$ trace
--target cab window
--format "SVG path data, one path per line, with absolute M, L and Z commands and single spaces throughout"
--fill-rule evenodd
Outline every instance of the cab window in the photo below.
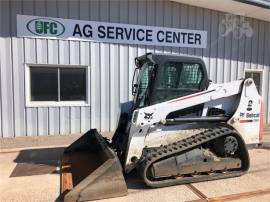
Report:
M 172 62 L 168 62 L 163 65 L 165 66 L 159 68 L 152 102 L 155 104 L 163 102 L 172 99 L 195 93 L 200 91 L 200 85 L 203 79 L 203 72 L 201 64 L 195 63 Z
M 154 67 L 153 63 L 149 62 L 145 62 L 142 67 L 139 74 L 137 84 L 138 82 L 138 88 L 137 93 L 135 97 L 135 103 L 136 107 L 142 107 L 146 106 L 146 102 L 149 101 L 149 85 L 151 77 L 151 74 Z

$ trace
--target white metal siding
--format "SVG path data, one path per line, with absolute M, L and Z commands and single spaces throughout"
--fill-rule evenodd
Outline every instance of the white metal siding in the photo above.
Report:
M 215 82 L 222 82 L 244 77 L 243 73 L 245 68 L 265 69 L 264 86 L 263 94 L 266 105 L 266 119 L 270 122 L 270 29 L 270 23 L 249 18 L 245 19 L 251 24 L 255 35 L 251 38 L 244 37 L 238 40 L 230 34 L 226 37 L 219 37 L 218 27 L 219 23 L 224 17 L 224 13 L 206 9 L 194 7 L 164 0 L 148 1 L 137 0 L 123 1 L 112 0 L 92 1 L 54 1 L 50 0 L 44 1 L 0 1 L 1 12 L 0 49 L 0 136 L 5 137 L 74 133 L 83 132 L 91 128 L 97 128 L 103 131 L 114 130 L 116 125 L 118 112 L 120 103 L 132 99 L 131 90 L 132 77 L 134 66 L 134 58 L 147 52 L 158 52 L 195 55 L 204 58 L 210 78 Z M 145 25 L 206 30 L 208 31 L 208 44 L 206 49 L 201 49 L 131 45 L 114 44 L 78 41 L 20 38 L 16 38 L 16 14 L 32 15 L 65 18 L 98 21 L 126 23 Z M 89 65 L 91 73 L 91 83 L 89 87 L 91 99 L 91 107 L 39 107 L 25 108 L 24 71 L 25 63 L 74 64 Z

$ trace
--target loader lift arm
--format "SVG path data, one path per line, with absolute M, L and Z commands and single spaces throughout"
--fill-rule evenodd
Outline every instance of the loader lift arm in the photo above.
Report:
M 220 85 L 214 84 L 210 85 L 208 89 L 204 91 L 171 100 L 139 109 L 138 109 L 133 112 L 132 123 L 130 129 L 131 130 L 129 140 L 127 151 L 128 151 L 126 158 L 125 171 L 130 172 L 134 167 L 134 163 L 132 162 L 132 158 L 135 159 L 135 158 L 139 159 L 141 157 L 143 149 L 145 146 L 143 137 L 147 134 L 150 127 L 154 125 L 160 124 L 164 124 L 164 120 L 166 123 L 166 118 L 170 113 L 181 110 L 186 108 L 205 103 L 225 97 L 229 97 L 234 95 L 238 95 L 241 91 L 243 80 L 240 80 L 229 83 L 227 83 Z M 151 119 L 146 119 L 144 114 L 152 114 Z M 137 148 L 135 149 L 129 149 L 131 148 Z

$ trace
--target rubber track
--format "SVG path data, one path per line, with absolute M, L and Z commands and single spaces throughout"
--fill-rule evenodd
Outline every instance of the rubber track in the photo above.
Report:
M 192 136 L 186 139 L 156 148 L 148 148 L 144 149 L 143 155 L 140 161 L 138 168 L 139 173 L 142 175 L 143 179 L 148 186 L 153 187 L 161 187 L 196 182 L 214 180 L 219 179 L 239 176 L 243 174 L 248 170 L 249 166 L 249 156 L 244 142 L 242 138 L 235 130 L 223 126 L 210 129 Z M 228 171 L 225 173 L 212 173 L 208 175 L 201 175 L 194 177 L 186 177 L 175 179 L 167 178 L 160 180 L 149 180 L 146 174 L 148 169 L 153 163 L 158 161 L 162 159 L 170 157 L 199 146 L 203 144 L 211 141 L 217 138 L 228 135 L 233 135 L 231 134 L 235 135 L 240 143 L 241 156 L 244 156 L 241 159 L 243 165 L 242 166 L 242 170 L 236 171 Z

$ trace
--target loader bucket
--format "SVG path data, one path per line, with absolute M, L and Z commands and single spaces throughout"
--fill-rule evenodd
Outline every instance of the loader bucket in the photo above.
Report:
M 127 195 L 127 187 L 122 172 L 122 168 L 119 160 L 114 152 L 107 144 L 101 135 L 93 128 L 65 149 L 61 162 L 61 169 L 60 190 L 65 202 L 78 201 L 94 200 L 115 197 Z

